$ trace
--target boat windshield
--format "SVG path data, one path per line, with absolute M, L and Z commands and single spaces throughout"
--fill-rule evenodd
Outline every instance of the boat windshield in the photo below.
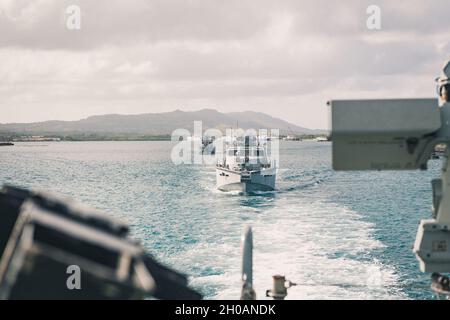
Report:
M 244 156 L 245 154 L 245 148 L 230 148 L 232 149 L 228 149 L 227 154 L 229 156 Z M 265 157 L 265 150 L 261 148 L 251 148 L 249 151 L 249 156 L 254 157 Z

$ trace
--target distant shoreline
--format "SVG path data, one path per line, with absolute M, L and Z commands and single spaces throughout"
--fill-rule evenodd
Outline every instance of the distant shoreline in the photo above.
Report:
M 24 141 L 16 140 L 15 139 L 14 144 L 19 143 L 28 143 L 32 144 L 36 143 L 51 143 L 70 142 L 160 142 L 164 141 L 169 142 L 172 140 L 168 139 L 158 139 L 160 140 L 154 139 L 156 140 L 69 140 L 49 141 Z
M 54 142 L 91 142 L 114 141 L 118 142 L 123 141 L 137 142 L 142 141 L 171 141 L 171 135 L 149 135 L 127 134 L 95 134 L 85 133 L 65 135 L 61 134 L 54 134 L 56 135 L 42 133 L 41 135 L 34 135 L 18 133 L 4 133 L 0 133 L 0 141 L 12 142 L 13 143 L 23 142 L 31 143 Z M 313 135 L 309 134 L 307 135 L 286 135 L 279 136 L 280 140 L 296 141 L 307 140 L 313 140 L 320 137 L 324 137 L 327 135 L 321 134 L 317 134 Z
M 143 139 L 137 140 L 115 140 L 111 139 L 105 140 L 77 140 L 73 139 L 67 140 L 38 140 L 34 141 L 24 140 L 23 141 L 19 140 L 14 140 L 13 144 L 11 144 L 11 145 L 23 143 L 33 144 L 44 143 L 49 143 L 72 142 L 173 142 L 170 138 L 168 139 L 157 139 L 141 140 Z M 318 141 L 313 138 L 307 138 L 303 139 L 293 140 L 279 139 L 279 141 L 288 142 L 316 142 Z
M 78 134 L 68 135 L 54 134 L 56 135 L 48 134 L 37 135 L 21 134 L 0 134 L 0 141 L 23 142 L 35 143 L 36 142 L 63 142 L 71 141 L 75 142 L 92 141 L 161 141 L 171 141 L 171 135 L 145 135 L 125 134 L 121 135 L 115 134 Z

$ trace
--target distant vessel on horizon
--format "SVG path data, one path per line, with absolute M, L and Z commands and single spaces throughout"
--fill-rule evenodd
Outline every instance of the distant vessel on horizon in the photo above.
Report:
M 10 142 L 0 142 L 0 146 L 14 146 L 14 143 Z

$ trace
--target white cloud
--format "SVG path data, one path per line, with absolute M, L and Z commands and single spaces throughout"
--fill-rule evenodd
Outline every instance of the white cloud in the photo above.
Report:
M 156 72 L 156 68 L 151 61 L 146 61 L 139 63 L 135 65 L 131 64 L 128 60 L 125 63 L 115 68 L 115 72 L 128 74 L 135 75 L 152 74 L 150 73 Z

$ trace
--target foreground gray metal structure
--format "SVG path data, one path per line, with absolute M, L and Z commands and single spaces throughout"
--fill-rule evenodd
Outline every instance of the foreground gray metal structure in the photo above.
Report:
M 4 187 L 0 192 L 0 299 L 140 299 L 153 297 L 159 299 L 200 299 L 201 295 L 188 287 L 186 277 L 161 265 L 136 242 L 128 237 L 128 226 L 97 211 L 68 199 L 45 192 L 32 191 L 11 187 Z M 79 270 L 78 286 L 70 286 L 71 270 Z
M 413 250 L 419 260 L 421 272 L 433 272 L 433 281 L 440 281 L 443 285 L 438 285 L 442 293 L 447 278 L 436 275 L 436 273 L 450 273 L 450 164 L 449 160 L 450 128 L 450 61 L 444 67 L 442 76 L 438 80 L 440 99 L 349 100 L 330 101 L 332 116 L 333 165 L 334 170 L 403 170 L 426 169 L 428 162 L 437 144 L 442 144 L 446 146 L 442 171 L 442 178 L 432 181 L 434 205 L 432 219 L 421 220 Z

